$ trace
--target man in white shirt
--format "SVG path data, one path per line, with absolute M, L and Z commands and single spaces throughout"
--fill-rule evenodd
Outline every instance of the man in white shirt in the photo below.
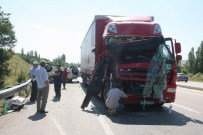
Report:
M 121 98 L 127 98 L 127 95 L 123 92 L 119 86 L 115 87 L 117 88 L 111 88 L 109 91 L 107 95 L 107 99 L 106 99 L 105 103 L 108 108 L 108 113 L 112 114 L 116 114 L 114 113 L 121 111 L 124 107 L 125 106 L 121 103 L 120 102 Z
M 40 67 L 38 67 L 35 71 L 35 76 L 37 83 L 38 90 L 37 101 L 37 112 L 42 113 L 48 113 L 48 111 L 45 111 L 47 101 L 48 97 L 49 90 L 48 75 L 46 70 L 45 67 L 46 64 L 45 61 L 41 61 L 43 62 L 40 62 Z

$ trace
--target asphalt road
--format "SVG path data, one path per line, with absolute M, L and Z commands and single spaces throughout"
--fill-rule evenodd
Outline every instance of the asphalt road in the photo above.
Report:
M 80 108 L 82 102 L 85 95 L 85 90 L 80 83 L 67 83 L 67 90 L 62 90 L 62 96 L 61 101 L 55 102 L 52 100 L 54 95 L 53 85 L 51 85 L 47 106 L 48 114 L 36 114 L 36 104 L 26 104 L 26 108 L 18 112 L 13 112 L 6 115 L 0 116 L 0 134 L 5 135 L 75 135 L 143 135 L 203 135 L 203 91 L 200 91 L 178 87 L 177 92 L 176 102 L 172 104 L 172 112 L 173 113 L 169 114 L 169 104 L 165 104 L 162 108 L 147 107 L 144 111 L 142 107 L 132 106 L 126 106 L 125 113 L 118 115 L 112 116 L 108 116 L 105 114 L 104 103 L 98 98 L 94 98 L 84 112 Z

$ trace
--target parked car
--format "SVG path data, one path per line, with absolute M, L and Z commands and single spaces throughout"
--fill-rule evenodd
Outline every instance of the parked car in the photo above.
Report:
M 177 81 L 183 81 L 187 82 L 188 80 L 188 75 L 187 75 L 183 73 L 177 73 Z

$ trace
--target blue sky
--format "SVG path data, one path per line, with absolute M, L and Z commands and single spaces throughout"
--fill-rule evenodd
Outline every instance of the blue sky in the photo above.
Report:
M 155 22 L 160 23 L 164 37 L 172 37 L 182 44 L 182 53 L 183 59 L 187 59 L 189 52 L 193 46 L 196 51 L 203 39 L 203 16 L 201 15 L 203 12 L 203 2 L 199 0 L 188 1 L 184 0 L 86 0 L 88 1 L 76 0 L 72 1 L 68 0 L 0 0 L 0 5 L 3 11 L 11 14 L 10 19 L 14 27 L 16 33 L 16 37 L 18 41 L 15 48 L 15 51 L 20 53 L 23 47 L 25 52 L 35 50 L 42 56 L 51 60 L 65 53 L 67 62 L 80 62 L 80 47 L 84 37 L 95 15 L 110 15 L 133 16 L 155 16 Z

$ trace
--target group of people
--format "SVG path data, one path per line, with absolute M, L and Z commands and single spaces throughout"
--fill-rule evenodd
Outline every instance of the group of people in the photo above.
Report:
M 47 102 L 49 90 L 49 86 L 48 75 L 46 69 L 45 70 L 46 63 L 45 61 L 41 61 L 39 66 L 37 61 L 34 61 L 33 63 L 33 67 L 31 68 L 30 75 L 32 82 L 32 89 L 31 94 L 30 101 L 33 102 L 37 101 L 37 113 L 47 113 L 49 112 L 45 110 Z
M 47 102 L 49 90 L 49 85 L 48 74 L 45 68 L 46 64 L 46 62 L 45 61 L 41 61 L 39 66 L 38 61 L 34 61 L 33 64 L 33 66 L 30 71 L 30 75 L 32 82 L 32 90 L 30 100 L 30 102 L 34 102 L 37 101 L 37 113 L 47 113 L 49 112 L 45 110 Z M 127 95 L 125 94 L 120 86 L 121 85 L 116 85 L 116 86 L 112 88 L 108 91 L 107 98 L 105 102 L 106 106 L 108 109 L 108 113 L 110 114 L 114 114 L 121 111 L 124 107 L 124 105 L 119 101 L 123 98 L 127 98 Z M 68 75 L 67 68 L 64 68 L 63 72 L 60 65 L 57 65 L 57 68 L 53 75 L 54 77 L 54 85 L 55 95 L 54 99 L 59 100 L 60 100 L 61 96 L 61 84 L 63 85 L 63 89 L 66 89 L 66 82 Z M 81 106 L 82 109 L 87 106 L 87 104 L 85 107 Z
M 45 68 L 46 64 L 46 62 L 45 61 L 41 61 L 39 65 L 37 61 L 33 61 L 33 66 L 30 71 L 30 75 L 32 84 L 32 87 L 30 101 L 31 102 L 35 103 L 33 102 L 37 101 L 37 113 L 47 113 L 49 112 L 45 110 L 47 102 L 49 90 L 49 83 L 48 74 Z M 57 68 L 53 75 L 54 77 L 54 85 L 55 95 L 54 99 L 56 100 L 60 100 L 61 96 L 61 83 L 63 84 L 63 88 L 66 89 L 66 82 L 68 75 L 67 68 L 64 68 L 63 72 L 60 67 L 62 66 L 58 65 L 57 64 Z

